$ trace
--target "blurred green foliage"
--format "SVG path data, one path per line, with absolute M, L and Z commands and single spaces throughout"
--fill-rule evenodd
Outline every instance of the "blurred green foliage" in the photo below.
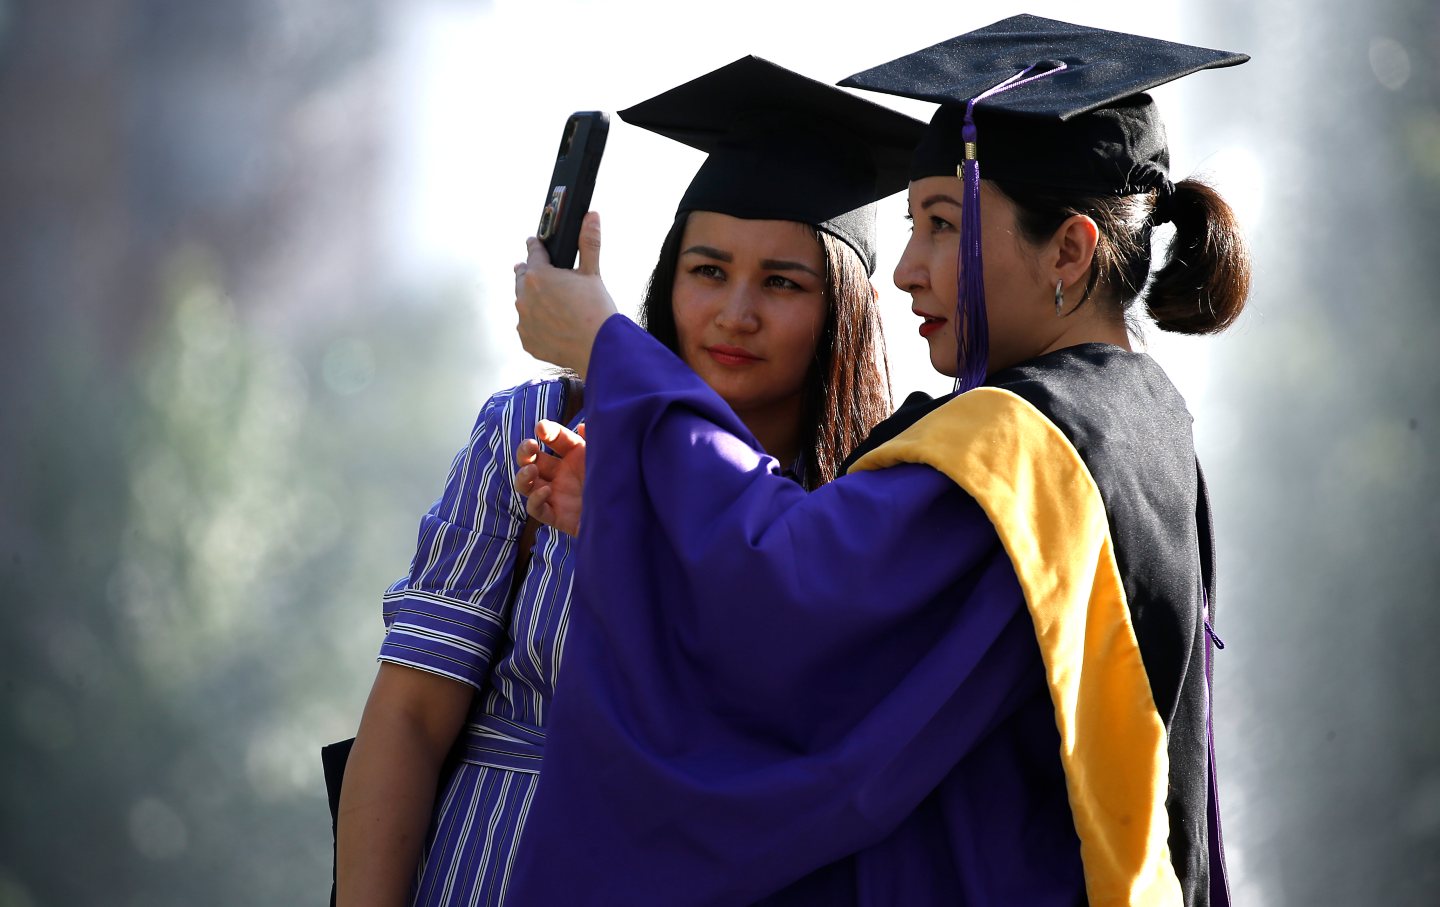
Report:
M 293 334 L 263 327 L 236 310 L 206 249 L 184 246 L 165 261 L 161 316 L 139 355 L 118 373 L 107 372 L 84 329 L 68 330 L 30 380 L 39 394 L 15 408 L 23 440 L 5 467 L 24 476 L 24 494 L 6 517 L 25 532 L 0 574 L 11 608 L 0 648 L 4 687 L 3 847 L 0 851 L 0 907 L 107 903 L 131 906 L 322 903 L 328 889 L 330 828 L 318 758 L 319 745 L 354 733 L 381 632 L 379 593 L 406 568 L 418 516 L 438 492 L 451 455 L 465 441 L 476 404 L 478 343 L 468 302 L 456 292 L 428 300 L 403 300 Z

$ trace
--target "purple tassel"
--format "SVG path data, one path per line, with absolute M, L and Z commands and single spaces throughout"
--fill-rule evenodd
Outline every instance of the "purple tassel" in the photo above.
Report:
M 988 321 L 984 285 L 981 231 L 979 161 L 968 155 L 962 166 L 963 191 L 960 253 L 957 257 L 957 284 L 956 331 L 958 343 L 957 356 L 956 391 L 962 393 L 983 384 L 988 374 Z M 967 113 L 963 133 L 967 148 L 975 148 L 976 130 L 972 119 L 973 100 Z
M 957 296 L 955 322 L 957 348 L 956 393 L 962 393 L 982 385 L 988 374 L 989 341 L 987 308 L 984 289 L 981 231 L 980 176 L 978 156 L 978 133 L 973 118 L 975 105 L 990 96 L 1063 71 L 1068 67 L 1062 62 L 1048 61 L 1028 67 L 970 100 L 967 105 L 962 134 L 965 145 L 965 158 L 959 173 L 963 181 L 962 217 L 959 253 L 957 257 Z

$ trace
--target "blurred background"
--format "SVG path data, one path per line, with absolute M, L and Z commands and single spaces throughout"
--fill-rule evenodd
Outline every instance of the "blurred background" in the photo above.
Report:
M 541 371 L 515 341 L 510 268 L 535 224 L 563 118 L 574 109 L 618 109 L 751 52 L 828 81 L 1020 11 L 1252 54 L 1254 62 L 1161 88 L 1178 176 L 1204 174 L 1240 209 L 1257 258 L 1255 295 L 1239 327 L 1216 340 L 1151 343 L 1190 400 L 1219 525 L 1220 573 L 1217 729 L 1227 845 L 1240 905 L 1431 904 L 1440 888 L 1440 764 L 1437 468 L 1440 226 L 1440 9 L 1433 0 L 1220 0 L 962 5 L 914 0 L 681 4 L 628 0 L 0 0 L 0 684 L 0 906 L 323 904 L 328 896 L 331 836 L 317 749 L 355 731 L 381 635 L 379 593 L 408 566 L 415 529 L 487 394 Z M 698 154 L 615 121 L 594 204 L 606 217 L 605 271 L 617 300 L 635 302 Z M 901 202 L 884 211 L 880 275 L 896 392 L 942 389 L 890 272 L 905 238 Z

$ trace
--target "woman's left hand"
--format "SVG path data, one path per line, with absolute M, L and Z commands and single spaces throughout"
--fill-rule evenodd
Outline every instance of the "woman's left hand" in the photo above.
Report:
M 601 324 L 617 310 L 599 274 L 600 224 L 598 213 L 589 212 L 584 219 L 579 240 L 579 267 L 574 271 L 552 267 L 544 245 L 534 237 L 526 239 L 527 260 L 515 266 L 516 309 L 519 314 L 518 332 L 524 349 L 537 358 L 574 371 L 583 378 L 587 370 L 592 344 Z

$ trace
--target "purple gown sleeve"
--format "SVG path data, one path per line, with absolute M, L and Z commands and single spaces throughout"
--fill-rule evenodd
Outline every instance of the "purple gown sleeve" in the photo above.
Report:
M 632 323 L 617 315 L 601 327 L 587 382 L 587 482 L 572 619 L 538 786 L 506 904 L 746 904 L 887 836 L 932 791 L 970 748 L 1043 682 L 1024 600 L 996 534 L 978 505 L 941 474 L 918 464 L 846 476 L 810 494 L 783 476 L 724 403 L 692 371 Z

